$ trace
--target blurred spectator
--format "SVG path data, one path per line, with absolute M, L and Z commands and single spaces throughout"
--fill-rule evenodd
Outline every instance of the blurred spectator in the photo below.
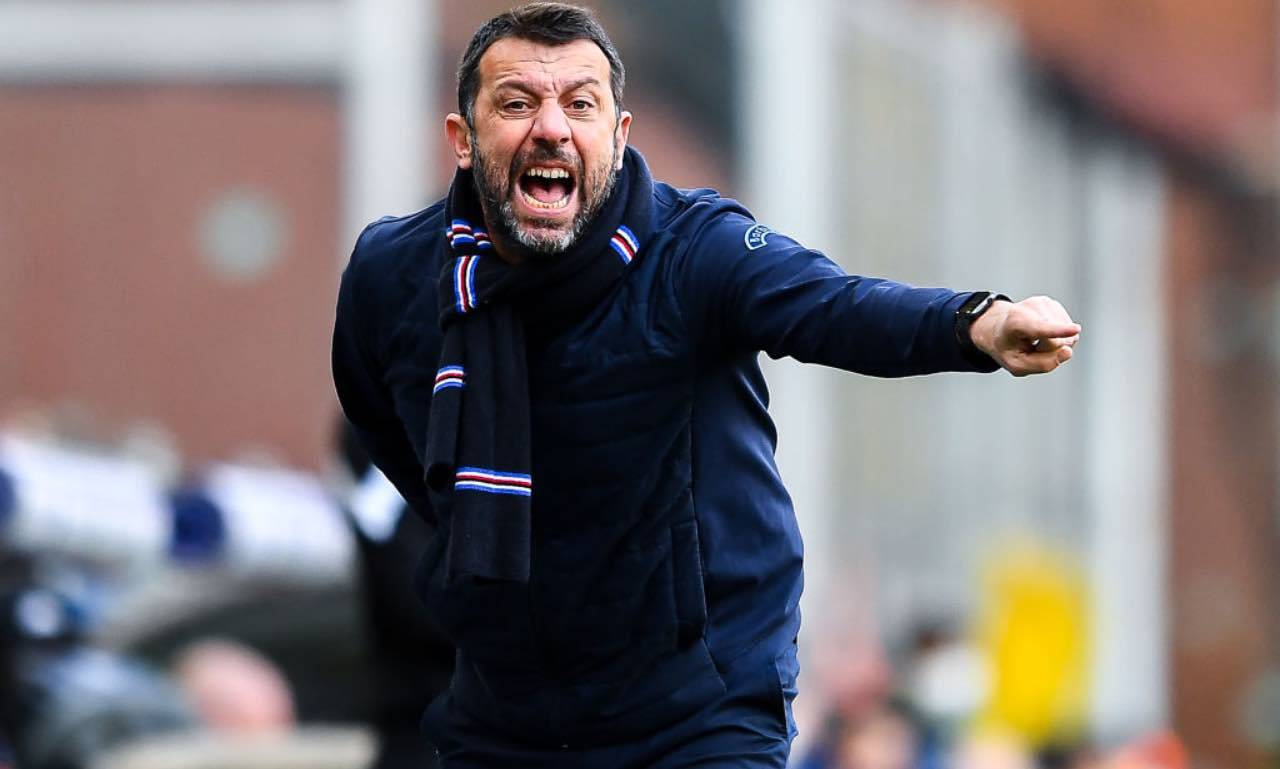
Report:
M 1176 736 L 1168 732 L 1158 732 L 1143 737 L 1123 747 L 1101 764 L 1100 769 L 1187 769 L 1189 764 L 1185 748 Z
M 0 596 L 0 729 L 11 743 L 14 763 L 24 769 L 85 769 L 99 753 L 136 739 L 192 728 L 196 723 L 179 690 L 158 671 L 134 659 L 87 646 L 81 611 L 73 601 L 47 588 L 29 585 L 8 585 Z M 4 752 L 0 752 L 0 767 L 5 761 Z
M 921 733 L 910 709 L 898 700 L 886 700 L 875 703 L 866 703 L 857 713 L 838 713 L 828 722 L 827 733 L 799 763 L 796 769 L 917 769 L 920 765 Z
M 979 732 L 961 741 L 955 748 L 952 763 L 953 769 L 1036 769 L 1036 763 L 1027 746 L 1013 734 L 998 732 Z
M 825 696 L 830 702 L 831 709 L 840 714 L 853 715 L 877 706 L 892 694 L 897 683 L 895 672 L 883 645 L 875 633 L 859 629 L 851 632 L 832 632 L 816 644 L 812 651 L 812 668 L 823 687 Z
M 990 675 L 986 662 L 978 651 L 953 630 L 954 623 L 935 618 L 920 623 L 913 632 L 904 669 L 905 694 L 924 719 L 943 732 L 950 732 L 970 718 L 981 708 L 990 692 Z
M 842 744 L 836 769 L 912 769 L 916 764 L 919 739 L 919 733 L 907 710 L 901 706 L 890 702 L 867 713 L 850 725 Z
M 203 640 L 195 642 L 179 653 L 173 666 L 174 676 L 205 726 L 217 732 L 241 735 L 286 732 L 295 726 L 294 702 L 287 683 L 278 668 L 259 653 L 242 644 L 226 640 Z

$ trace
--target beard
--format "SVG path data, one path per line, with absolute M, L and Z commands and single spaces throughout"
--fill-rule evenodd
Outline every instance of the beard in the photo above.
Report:
M 573 157 L 561 151 L 539 147 L 513 157 L 509 168 L 502 168 L 482 153 L 478 145 L 473 148 L 474 168 L 473 179 L 485 219 L 501 240 L 521 246 L 534 256 L 548 256 L 563 253 L 573 246 L 609 198 L 617 182 L 617 145 L 614 143 L 609 162 L 588 170 L 584 168 L 580 157 Z M 578 211 L 566 226 L 556 220 L 536 218 L 527 219 L 522 222 L 516 213 L 512 199 L 515 193 L 520 169 L 541 162 L 568 163 L 574 167 L 577 183 L 573 193 L 581 196 L 581 204 Z

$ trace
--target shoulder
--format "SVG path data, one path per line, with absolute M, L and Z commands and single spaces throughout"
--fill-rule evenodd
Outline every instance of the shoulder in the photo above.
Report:
M 435 318 L 435 286 L 444 249 L 444 215 L 442 202 L 407 216 L 382 218 L 368 225 L 359 235 L 349 263 L 342 275 L 336 307 L 335 338 L 337 345 L 355 345 L 369 361 L 384 361 L 398 328 L 409 318 L 417 316 L 428 319 Z
M 724 197 L 714 190 L 706 188 L 682 189 L 655 182 L 656 223 L 659 228 L 670 232 L 691 246 L 691 251 L 704 253 L 709 250 L 716 253 L 732 255 L 743 254 L 763 248 L 771 243 L 776 233 L 765 225 L 758 223 L 750 211 L 735 199 Z
M 423 263 L 425 258 L 432 258 L 438 263 L 443 242 L 444 221 L 444 205 L 442 201 L 425 209 L 403 216 L 381 218 L 367 225 L 357 238 L 348 269 L 362 274 L 371 273 L 386 275 L 410 271 L 417 272 L 427 265 Z
M 655 187 L 656 227 L 671 234 L 682 247 L 678 249 L 673 267 L 680 272 L 710 273 L 719 277 L 748 259 L 753 264 L 763 264 L 803 248 L 794 240 L 758 222 L 750 211 L 738 201 L 706 188 L 687 190 L 656 182 Z
M 400 217 L 384 217 L 367 225 L 358 237 L 349 263 L 343 274 L 342 283 L 343 298 L 361 305 L 373 303 L 382 304 L 395 298 L 415 294 L 424 281 L 433 283 L 441 262 L 444 240 L 444 206 L 442 201 L 420 211 Z
M 720 195 L 717 191 L 709 188 L 682 189 L 657 181 L 654 185 L 656 227 L 683 237 L 695 236 L 709 227 L 716 228 L 735 220 L 747 221 L 752 219 L 751 213 L 737 201 Z

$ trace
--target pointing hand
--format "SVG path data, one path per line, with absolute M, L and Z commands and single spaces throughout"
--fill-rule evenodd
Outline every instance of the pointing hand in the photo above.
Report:
M 1049 297 L 1035 296 L 1016 303 L 998 301 L 971 325 L 971 337 L 975 345 L 1015 376 L 1050 372 L 1072 358 L 1082 327 L 1074 322 L 1060 303 Z

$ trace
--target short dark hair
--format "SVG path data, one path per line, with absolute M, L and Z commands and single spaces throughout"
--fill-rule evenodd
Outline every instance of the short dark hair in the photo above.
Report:
M 474 105 L 479 86 L 478 64 L 485 51 L 494 43 L 503 38 L 513 37 L 551 45 L 562 44 L 582 39 L 593 41 L 604 54 L 610 66 L 610 83 L 616 112 L 620 112 L 625 81 L 625 70 L 617 50 L 591 10 L 560 2 L 531 2 L 501 14 L 484 23 L 473 36 L 461 60 L 458 70 L 458 108 L 468 125 L 473 125 Z

